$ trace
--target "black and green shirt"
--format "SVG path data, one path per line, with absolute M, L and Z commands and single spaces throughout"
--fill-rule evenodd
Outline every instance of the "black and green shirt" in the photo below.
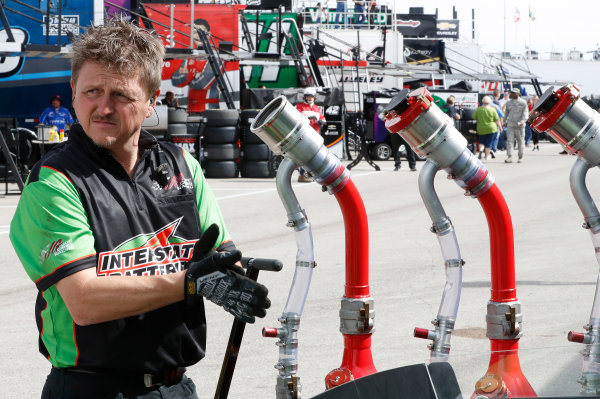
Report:
M 39 290 L 35 311 L 40 338 L 40 351 L 56 368 L 77 366 L 90 369 L 156 373 L 172 368 L 192 365 L 204 357 L 206 326 L 203 304 L 193 309 L 178 303 L 136 316 L 88 326 L 75 324 L 54 283 L 82 269 L 94 267 L 99 278 L 108 278 L 112 275 L 132 276 L 166 274 L 183 270 L 191 257 L 194 243 L 202 232 L 213 222 L 219 225 L 221 233 L 216 249 L 227 250 L 233 247 L 214 196 L 207 185 L 199 164 L 190 154 L 171 144 L 159 142 L 150 134 L 142 131 L 139 144 L 143 152 L 132 178 L 108 151 L 95 145 L 87 136 L 80 125 L 74 125 L 70 132 L 69 140 L 53 149 L 32 169 L 11 224 L 10 239 L 26 271 Z M 157 167 L 166 162 L 169 176 L 158 178 Z

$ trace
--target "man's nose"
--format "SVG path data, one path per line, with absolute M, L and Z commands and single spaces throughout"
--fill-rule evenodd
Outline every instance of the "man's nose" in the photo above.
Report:
M 100 115 L 106 115 L 110 114 L 114 112 L 114 107 L 113 100 L 110 95 L 104 95 L 98 98 L 98 99 L 96 112 Z

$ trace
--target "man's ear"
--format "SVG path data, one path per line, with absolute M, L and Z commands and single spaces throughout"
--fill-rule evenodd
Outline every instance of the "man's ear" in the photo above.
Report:
M 149 100 L 149 104 L 148 109 L 146 114 L 146 118 L 150 117 L 153 114 L 157 99 L 160 93 L 160 89 L 159 89 L 151 96 Z
M 70 83 L 70 84 L 72 91 L 72 101 L 76 100 L 75 99 L 75 83 L 71 78 Z

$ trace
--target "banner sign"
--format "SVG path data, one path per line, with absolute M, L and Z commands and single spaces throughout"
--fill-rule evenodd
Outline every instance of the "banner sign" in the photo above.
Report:
M 79 35 L 79 15 L 62 15 L 62 20 L 60 26 L 61 35 L 67 35 L 67 33 L 71 33 L 74 35 Z M 43 27 L 42 34 L 45 35 L 47 34 L 46 27 L 48 23 L 49 31 L 48 36 L 58 36 L 59 32 L 59 16 L 51 16 L 49 22 L 48 22 L 48 18 L 45 14 L 43 17 Z
M 306 24 L 345 24 L 346 17 L 348 20 L 348 25 L 357 27 L 357 16 L 352 8 L 342 13 L 338 16 L 335 8 L 321 9 L 314 7 L 308 7 L 303 10 L 304 22 Z M 366 25 L 391 25 L 391 13 L 385 11 L 381 12 L 377 9 L 376 11 L 367 10 L 361 23 L 359 24 Z
M 404 39 L 404 54 L 407 64 L 422 64 L 439 62 L 440 60 L 444 60 L 445 56 L 444 50 L 445 48 L 443 42 L 439 40 L 409 39 Z
M 436 29 L 436 38 L 446 38 L 459 39 L 459 20 L 452 19 L 454 20 L 437 20 Z
M 245 8 L 248 10 L 269 10 L 278 9 L 283 6 L 287 10 L 291 10 L 292 4 L 291 0 L 247 0 L 246 3 L 247 7 Z
M 294 65 L 257 65 L 257 66 L 244 66 L 244 75 L 248 87 L 252 88 L 256 88 L 262 85 L 269 88 L 282 88 L 297 87 L 299 83 L 298 76 L 298 71 Z M 257 50 L 258 53 L 278 53 L 277 39 L 269 37 L 277 30 L 278 13 L 272 13 L 262 12 L 257 14 L 253 13 L 244 13 L 249 30 L 254 38 L 258 22 L 258 31 L 259 37 L 264 37 L 258 41 Z M 282 53 L 286 55 L 291 55 L 290 41 L 298 41 L 298 33 L 294 25 L 290 20 L 297 20 L 297 13 L 286 13 L 281 16 L 282 18 L 281 28 L 283 36 L 282 43 Z M 244 37 L 242 37 L 242 42 L 241 47 L 248 47 Z
M 396 14 L 396 20 L 395 22 L 397 30 L 401 32 L 404 37 L 436 37 L 436 22 L 437 22 L 435 14 Z

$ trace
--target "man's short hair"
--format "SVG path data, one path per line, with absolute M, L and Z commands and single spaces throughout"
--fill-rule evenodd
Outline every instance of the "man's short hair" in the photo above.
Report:
M 80 71 L 85 62 L 90 61 L 99 63 L 124 76 L 138 76 L 141 83 L 145 88 L 149 97 L 160 88 L 164 51 L 164 47 L 160 38 L 144 29 L 122 19 L 115 18 L 110 20 L 103 26 L 92 26 L 73 43 L 73 56 L 71 61 L 72 79 L 76 82 Z

